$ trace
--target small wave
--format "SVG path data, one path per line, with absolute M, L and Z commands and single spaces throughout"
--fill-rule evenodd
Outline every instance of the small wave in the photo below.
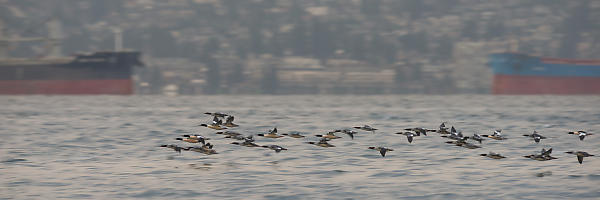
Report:
M 535 173 L 536 178 L 537 177 L 541 177 L 550 176 L 552 175 L 552 172 L 550 171 L 544 171 L 546 172 L 541 172 Z
M 269 199 L 286 200 L 291 200 L 300 199 L 304 199 L 305 197 L 301 195 L 268 195 L 264 196 L 265 199 Z
M 585 176 L 581 175 L 568 175 L 567 177 L 570 179 L 577 179 L 582 178 Z
M 26 179 L 22 179 L 20 180 L 15 181 L 11 182 L 9 182 L 8 181 L 7 186 L 16 186 L 29 185 L 33 182 L 30 180 Z
M 593 180 L 597 181 L 600 180 L 600 174 L 590 174 L 589 176 L 588 174 L 588 178 L 589 180 Z
M 368 177 L 378 178 L 381 177 L 388 177 L 386 178 L 393 177 L 397 177 L 406 176 L 409 174 L 403 171 L 395 171 L 393 172 L 382 172 L 374 174 Z
M 35 184 L 40 186 L 55 187 L 59 187 L 72 185 L 69 183 L 53 182 L 41 182 L 37 184 Z
M 163 188 L 159 190 L 157 190 L 153 189 L 144 191 L 144 192 L 132 195 L 132 197 L 141 198 L 163 197 L 171 197 L 175 196 L 188 198 L 199 197 L 205 194 L 201 193 L 191 190 L 176 190 L 167 188 Z
M 28 160 L 25 159 L 17 158 L 11 158 L 13 159 L 8 159 L 0 162 L 4 163 L 9 163 L 24 162 Z

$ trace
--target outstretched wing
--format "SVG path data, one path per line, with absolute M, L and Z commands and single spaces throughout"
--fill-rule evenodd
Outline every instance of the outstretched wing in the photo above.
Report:
M 214 116 L 212 121 L 212 125 L 219 125 L 219 121 L 221 121 L 217 118 L 219 117 Z
M 233 122 L 234 120 L 234 116 L 231 116 L 231 115 L 226 118 L 226 123 L 228 123 L 228 124 Z

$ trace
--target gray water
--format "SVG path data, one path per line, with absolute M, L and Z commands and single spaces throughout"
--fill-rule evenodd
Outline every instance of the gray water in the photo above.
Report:
M 599 155 L 600 149 L 600 106 L 600 96 L 481 96 L 191 96 L 174 97 L 156 96 L 0 96 L 0 199 L 52 199 L 61 198 L 84 199 L 164 199 L 168 198 L 187 199 L 389 199 L 556 199 L 563 198 L 596 199 L 600 197 L 600 157 L 586 157 L 583 164 L 565 151 L 580 150 Z M 301 139 L 287 137 L 276 139 L 255 137 L 257 145 L 277 144 L 290 149 L 279 153 L 263 148 L 250 148 L 230 144 L 233 140 L 224 138 L 208 128 L 195 126 L 212 118 L 201 113 L 215 111 L 234 114 L 239 128 L 231 129 L 248 135 L 262 133 L 277 126 L 280 134 L 298 130 L 308 137 Z M 446 139 L 435 133 L 415 138 L 411 145 L 404 136 L 392 133 L 414 126 L 436 128 L 444 120 L 466 134 L 491 134 L 494 129 L 502 129 L 507 141 L 484 140 L 482 149 L 467 149 L 444 143 Z M 210 138 L 219 154 L 207 155 L 189 151 L 179 154 L 170 149 L 157 147 L 162 144 L 194 145 L 174 140 L 178 135 L 196 132 Z M 364 124 L 379 128 L 375 134 L 360 131 L 353 140 L 342 134 L 343 138 L 331 141 L 336 147 L 324 148 L 304 143 L 318 140 L 313 135 Z M 551 147 L 556 160 L 536 161 L 522 157 Z M 596 133 L 581 141 L 566 131 L 581 129 Z M 523 136 L 536 130 L 548 138 L 537 144 Z M 395 150 L 382 157 L 368 146 L 386 146 Z M 497 160 L 479 156 L 490 151 L 506 155 L 507 159 Z

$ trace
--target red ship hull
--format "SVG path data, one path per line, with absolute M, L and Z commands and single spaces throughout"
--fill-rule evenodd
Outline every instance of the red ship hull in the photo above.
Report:
M 555 77 L 533 76 L 507 75 L 496 74 L 494 76 L 492 92 L 494 94 L 547 94 L 570 95 L 600 95 L 600 77 Z
M 553 58 L 534 56 L 516 53 L 498 53 L 489 55 L 488 67 L 490 66 L 494 74 L 492 90 L 492 94 L 545 94 L 568 95 L 600 95 L 600 60 L 580 59 Z
M 133 67 L 144 65 L 139 59 L 140 53 L 133 51 L 104 51 L 100 52 L 78 54 L 73 57 L 57 58 L 46 58 L 4 59 L 0 60 L 0 95 L 27 95 L 31 94 L 52 95 L 101 95 L 105 94 L 116 95 L 128 95 L 133 94 L 133 81 L 132 79 Z
M 69 95 L 99 95 L 103 94 L 118 95 L 129 95 L 133 93 L 132 83 L 132 79 L 122 79 L 120 80 L 0 80 L 0 94 L 5 95 L 26 95 L 30 94 L 51 95 L 58 95 L 62 94 Z

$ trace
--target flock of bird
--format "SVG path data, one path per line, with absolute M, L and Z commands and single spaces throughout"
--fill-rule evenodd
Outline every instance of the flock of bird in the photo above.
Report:
M 439 134 L 443 137 L 449 139 L 446 143 L 470 149 L 475 149 L 482 147 L 467 141 L 469 140 L 477 141 L 481 146 L 483 140 L 487 138 L 498 140 L 504 140 L 507 138 L 501 134 L 501 130 L 496 130 L 490 135 L 481 135 L 476 133 L 471 136 L 465 136 L 453 126 L 449 130 L 446 126 L 446 122 L 442 122 L 437 129 L 416 128 L 407 128 L 402 131 L 395 134 L 406 136 L 409 143 L 412 143 L 414 138 L 422 135 L 426 137 L 428 132 L 434 132 Z M 240 127 L 232 121 L 234 121 L 234 116 L 218 112 L 207 112 L 203 114 L 212 116 L 212 122 L 209 124 L 202 124 L 198 125 L 212 129 L 217 130 L 216 134 L 223 135 L 227 138 L 238 140 L 230 144 L 248 147 L 259 147 L 271 149 L 278 153 L 287 149 L 278 145 L 259 145 L 254 143 L 255 141 L 253 135 L 246 136 L 234 131 L 226 130 L 230 128 Z M 180 135 L 183 136 L 175 139 L 177 140 L 197 144 L 203 144 L 200 146 L 182 147 L 174 144 L 163 145 L 159 146 L 169 148 L 179 153 L 182 151 L 193 151 L 203 153 L 209 155 L 218 153 L 213 149 L 213 145 L 208 142 L 209 138 L 198 134 L 192 135 Z M 324 134 L 318 134 L 314 136 L 321 138 L 316 142 L 307 142 L 305 143 L 322 147 L 336 147 L 328 142 L 332 140 L 342 138 L 335 133 L 342 133 L 348 135 L 352 140 L 358 132 L 351 129 L 337 129 Z M 266 133 L 256 135 L 267 138 L 280 138 L 285 136 L 295 138 L 304 138 L 305 136 L 298 133 L 288 133 L 278 134 L 276 127 Z M 541 150 L 540 154 L 525 155 L 524 157 L 540 161 L 552 160 L 557 158 L 551 156 L 552 148 Z M 582 164 L 584 157 L 595 156 L 583 151 L 569 151 L 564 153 L 576 155 L 579 163 Z M 532 134 L 526 134 L 522 136 L 531 138 L 535 143 L 539 143 L 543 139 L 547 138 L 534 130 Z M 378 151 L 383 158 L 388 151 L 393 151 L 393 149 L 380 146 L 372 146 L 367 148 Z M 353 129 L 375 133 L 377 129 L 368 125 L 356 126 Z M 578 136 L 582 142 L 586 136 L 593 135 L 584 131 L 575 131 L 567 133 Z M 501 159 L 506 157 L 494 152 L 479 155 L 495 159 Z

